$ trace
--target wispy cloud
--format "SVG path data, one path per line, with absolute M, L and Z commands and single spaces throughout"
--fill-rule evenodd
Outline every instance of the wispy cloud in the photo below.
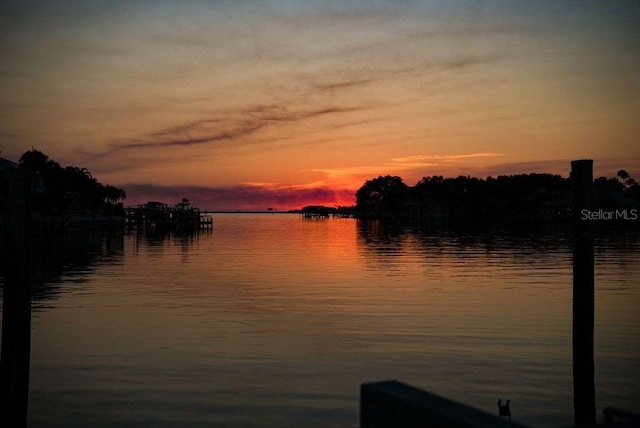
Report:
M 276 183 L 270 182 L 243 182 L 239 184 L 242 186 L 248 186 L 262 188 L 271 188 L 276 186 Z
M 302 109 L 293 111 L 276 106 L 251 106 L 244 110 L 214 119 L 204 119 L 178 125 L 150 133 L 140 139 L 113 144 L 107 154 L 111 155 L 122 150 L 132 150 L 150 148 L 195 146 L 193 145 L 210 145 L 220 142 L 237 145 L 238 139 L 243 144 L 260 144 L 261 140 L 246 141 L 247 137 L 268 126 L 303 121 L 323 116 L 338 115 L 366 110 L 368 107 L 325 107 L 313 109 Z M 191 134 L 201 134 L 195 137 Z
M 204 125 L 218 124 L 223 120 L 219 119 L 202 119 L 204 120 L 199 120 L 163 129 L 159 131 L 149 134 L 149 136 L 154 137 L 165 137 L 163 136 L 185 133 L 196 130 Z
M 558 174 L 567 177 L 571 169 L 571 159 L 555 159 L 553 160 L 542 160 L 523 162 L 515 162 L 495 164 L 486 166 L 473 168 L 470 173 L 480 177 L 529 173 L 547 173 Z M 593 169 L 594 177 L 614 177 L 620 169 L 624 169 L 634 178 L 640 177 L 640 159 L 594 159 Z
M 224 131 L 211 135 L 207 135 L 202 137 L 194 138 L 187 137 L 183 138 L 155 141 L 142 141 L 119 144 L 112 147 L 111 153 L 120 150 L 128 150 L 146 148 L 154 148 L 161 147 L 203 145 L 213 143 L 220 141 L 232 141 L 238 137 L 247 136 L 252 134 L 265 126 L 265 123 L 257 123 L 255 124 L 240 124 L 228 131 Z
M 357 87 L 370 84 L 378 80 L 370 76 L 369 78 L 363 78 L 348 80 L 344 80 L 332 83 L 317 84 L 316 89 L 323 91 L 327 91 L 342 90 L 350 88 Z
M 414 155 L 403 157 L 396 158 L 390 159 L 394 162 L 405 163 L 409 163 L 427 161 L 433 161 L 446 162 L 459 160 L 464 159 L 481 158 L 496 157 L 509 156 L 505 153 L 496 153 L 488 152 L 484 153 L 479 153 L 464 154 L 452 155 L 439 155 L 435 154 L 431 155 Z
M 453 171 L 457 169 L 462 170 L 473 165 L 469 160 L 497 158 L 508 156 L 504 153 L 480 152 L 466 154 L 444 155 L 431 154 L 427 155 L 413 155 L 391 159 L 387 162 L 363 166 L 352 166 L 337 168 L 313 169 L 314 172 L 322 173 L 334 182 L 349 183 L 356 183 L 380 175 L 390 174 L 399 176 L 409 180 L 416 180 L 426 175 L 440 174 L 447 169 Z

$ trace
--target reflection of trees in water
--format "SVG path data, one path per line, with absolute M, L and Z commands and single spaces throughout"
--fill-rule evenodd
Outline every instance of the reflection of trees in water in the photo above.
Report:
M 89 274 L 101 263 L 119 263 L 123 255 L 123 236 L 121 230 L 110 231 L 102 230 L 84 230 L 80 231 L 46 232 L 32 240 L 32 275 L 33 279 L 32 294 L 32 307 L 39 307 L 46 306 L 46 301 L 54 299 L 71 283 L 76 284 L 81 284 L 85 282 Z
M 568 228 L 563 224 L 535 224 L 521 227 L 517 225 L 497 225 L 493 227 L 485 227 L 477 228 L 467 223 L 445 225 L 426 222 L 388 222 L 382 221 L 358 221 L 358 238 L 364 243 L 389 245 L 400 244 L 409 237 L 426 247 L 452 246 L 461 248 L 483 246 L 489 249 L 496 247 L 509 247 L 516 246 L 524 241 L 535 243 L 541 238 L 545 239 L 551 236 L 561 236 L 568 237 Z
M 357 220 L 358 239 L 366 245 L 372 246 L 372 248 L 389 247 L 400 245 L 403 236 L 406 232 L 406 228 L 404 225 L 394 222 L 386 222 L 379 220 Z
M 640 227 L 633 229 L 623 229 L 595 230 L 595 241 L 594 245 L 596 250 L 606 248 L 613 250 L 611 251 L 630 253 L 640 251 Z
M 640 253 L 640 230 L 607 230 L 605 231 L 597 231 L 595 235 L 594 250 L 596 269 L 602 264 L 606 263 L 609 266 L 614 267 L 622 272 L 636 273 L 638 268 L 638 256 Z M 627 284 L 631 286 L 637 284 Z
M 136 254 L 142 246 L 152 252 L 161 252 L 164 247 L 169 243 L 180 246 L 183 254 L 188 253 L 190 249 L 196 245 L 202 235 L 209 235 L 213 233 L 211 228 L 200 229 L 198 228 L 189 228 L 173 230 L 169 229 L 147 229 L 141 228 L 139 229 L 128 229 L 126 233 L 135 236 L 135 248 Z
M 377 221 L 358 221 L 357 227 L 358 241 L 363 251 L 380 256 L 386 256 L 408 252 L 434 255 L 453 250 L 458 254 L 475 253 L 509 252 L 525 257 L 529 255 L 539 259 L 549 259 L 560 253 L 570 253 L 572 248 L 571 228 L 566 223 L 540 222 L 525 224 L 497 225 L 491 228 L 475 228 L 467 224 L 441 226 L 431 223 L 389 222 Z M 603 257 L 620 258 L 620 263 L 625 263 L 629 255 L 640 253 L 640 229 L 614 229 L 596 230 L 596 254 L 600 253 Z

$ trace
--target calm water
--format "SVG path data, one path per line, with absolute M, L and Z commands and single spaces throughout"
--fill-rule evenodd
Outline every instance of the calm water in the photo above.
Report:
M 67 266 L 38 290 L 34 304 L 29 413 L 30 426 L 175 426 L 354 427 L 358 425 L 359 385 L 364 382 L 397 379 L 496 414 L 498 398 L 511 400 L 514 420 L 534 426 L 572 425 L 571 310 L 571 245 L 564 234 L 487 235 L 429 233 L 408 229 L 384 229 L 375 224 L 363 225 L 351 219 L 303 220 L 295 215 L 216 215 L 214 229 L 195 236 L 125 236 L 123 240 L 100 241 L 97 252 L 63 261 Z M 620 234 L 599 239 L 596 250 L 596 386 L 599 417 L 606 405 L 638 412 L 640 371 L 640 243 L 636 236 Z

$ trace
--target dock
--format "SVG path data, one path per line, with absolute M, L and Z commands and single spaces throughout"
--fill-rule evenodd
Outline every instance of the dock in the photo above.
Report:
M 351 218 L 355 215 L 352 210 L 348 208 L 344 209 L 343 208 L 331 207 L 316 205 L 306 206 L 298 211 L 301 217 L 305 219 L 317 219 L 333 217 L 344 218 Z
M 174 205 L 170 205 L 160 202 L 154 201 L 150 201 L 144 204 L 125 207 L 125 225 L 130 228 L 181 229 L 197 230 L 202 229 L 209 229 L 213 227 L 213 219 L 211 215 L 201 212 L 199 208 L 193 207 L 188 200 L 184 197 L 182 201 Z

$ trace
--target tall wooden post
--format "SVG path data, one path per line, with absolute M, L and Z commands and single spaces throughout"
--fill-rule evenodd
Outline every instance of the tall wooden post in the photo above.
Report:
M 6 204 L 4 247 L 1 252 L 6 264 L 4 278 L 2 344 L 0 367 L 0 416 L 3 426 L 26 426 L 28 397 L 30 348 L 31 310 L 31 229 L 30 203 L 31 183 L 31 172 L 19 169 L 6 170 L 7 199 Z
M 572 208 L 572 218 L 574 238 L 573 259 L 573 375 L 574 397 L 574 420 L 576 426 L 595 423 L 596 415 L 594 369 L 594 235 L 592 221 L 587 219 L 588 211 L 593 209 L 593 160 L 577 160 L 571 162 Z

